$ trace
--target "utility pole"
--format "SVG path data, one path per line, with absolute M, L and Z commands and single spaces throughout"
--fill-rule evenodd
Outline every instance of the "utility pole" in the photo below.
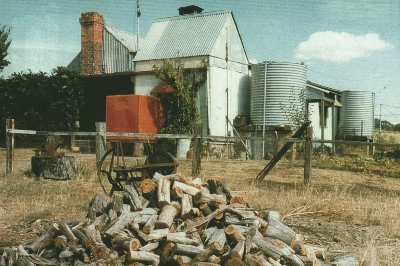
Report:
M 380 104 L 380 108 L 379 121 L 379 139 L 381 135 L 381 128 L 382 124 L 381 117 L 381 112 L 382 104 Z

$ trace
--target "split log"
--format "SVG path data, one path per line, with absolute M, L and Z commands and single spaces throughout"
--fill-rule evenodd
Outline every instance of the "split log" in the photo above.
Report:
M 197 239 L 195 239 L 189 238 L 188 234 L 184 232 L 178 232 L 174 233 L 169 233 L 167 236 L 166 240 L 167 242 L 171 242 L 189 245 L 197 246 L 203 244 Z
M 231 209 L 235 207 L 242 206 L 240 205 L 232 204 L 234 205 L 228 205 L 218 209 L 209 215 L 205 217 L 200 219 L 191 225 L 187 227 L 182 231 L 186 232 L 190 232 L 194 230 L 196 228 L 208 222 L 212 219 L 217 215 Z
M 292 241 L 296 238 L 296 233 L 290 228 L 281 222 L 274 219 L 271 219 L 269 222 L 264 234 L 265 237 L 269 237 L 281 240 L 282 241 L 286 244 L 290 246 L 292 245 Z
M 205 242 L 207 247 L 211 246 L 212 244 L 216 242 L 222 247 L 224 247 L 226 242 L 226 240 L 225 229 L 216 229 L 209 237 Z
M 74 244 L 78 244 L 79 242 L 79 241 L 73 233 L 71 229 L 65 222 L 61 221 L 59 225 L 59 227 L 62 232 L 66 237 L 68 240 L 69 241 L 73 242 Z
M 222 250 L 222 246 L 217 242 L 215 242 L 213 243 L 205 249 L 200 252 L 196 257 L 194 257 L 190 263 L 192 265 L 196 265 L 194 264 L 198 262 L 202 262 L 206 261 L 211 255 L 221 254 L 220 253 Z
M 173 220 L 177 215 L 178 213 L 176 208 L 171 205 L 165 205 L 162 209 L 162 210 L 156 221 L 155 226 L 156 229 L 170 228 L 173 222 Z
M 71 227 L 73 228 L 78 227 L 81 225 L 87 225 L 90 221 L 89 219 L 85 218 L 67 218 L 69 219 L 64 219 L 60 222 L 65 222 L 67 224 Z
M 217 207 L 221 206 L 226 205 L 226 200 L 227 200 L 225 195 L 212 194 L 202 193 L 204 192 L 199 192 L 195 194 L 194 198 L 194 202 L 197 204 L 201 204 L 206 203 Z
M 245 240 L 245 238 L 241 231 L 239 230 L 237 226 L 233 225 L 229 225 L 229 226 L 225 228 L 225 233 L 229 240 L 233 241 L 236 243 L 240 241 Z
M 166 263 L 172 260 L 176 252 L 177 246 L 176 248 L 176 244 L 172 242 L 169 242 L 164 245 L 163 252 L 161 258 L 162 262 Z
M 180 188 L 183 192 L 193 196 L 197 193 L 201 191 L 197 188 L 186 184 L 178 181 L 175 181 L 173 184 L 172 189 L 176 188 Z
M 204 216 L 206 216 L 212 213 L 212 211 L 210 207 L 209 207 L 207 203 L 204 203 L 199 205 L 199 209 L 200 209 Z
M 359 264 L 354 254 L 348 253 L 349 252 L 337 251 L 330 251 L 326 252 L 326 261 L 331 264 L 333 265 L 342 266 L 358 266 Z
M 181 265 L 185 265 L 189 264 L 192 259 L 191 257 L 183 255 L 175 255 L 174 254 L 173 259 L 177 264 Z
M 170 204 L 171 200 L 170 199 L 170 191 L 171 181 L 165 178 L 161 178 L 156 181 L 157 183 L 157 190 L 158 206 L 161 208 L 166 205 Z
M 54 238 L 54 244 L 57 248 L 61 250 L 65 250 L 67 247 L 68 241 L 66 236 L 65 235 L 61 235 Z
M 144 262 L 151 263 L 151 265 L 159 265 L 160 261 L 160 256 L 149 252 L 143 251 L 129 251 L 131 252 L 127 253 L 127 261 L 130 262 L 136 262 L 136 261 L 140 262 Z
M 153 194 L 155 192 L 156 188 L 156 184 L 153 180 L 149 179 L 145 179 L 141 181 L 139 187 L 143 194 L 144 195 L 148 196 Z
M 143 246 L 138 249 L 141 251 L 147 251 L 149 252 L 154 250 L 159 247 L 160 243 L 158 242 L 150 242 L 152 243 L 148 243 L 148 244 Z
M 120 191 L 115 191 L 112 196 L 111 203 L 109 204 L 110 208 L 116 212 L 118 216 L 122 214 L 124 211 L 123 203 L 124 197 L 123 193 L 119 192 Z
M 212 263 L 208 262 L 196 262 L 194 263 L 189 264 L 192 266 L 219 266 L 219 264 Z
M 120 249 L 128 251 L 135 251 L 139 249 L 141 245 L 139 240 L 135 238 L 129 237 L 125 232 L 121 231 L 116 231 L 112 236 L 111 242 L 113 250 L 120 250 Z
M 282 215 L 278 212 L 270 210 L 270 212 L 269 210 L 265 216 L 265 219 L 268 223 L 270 220 L 274 220 L 281 221 L 282 219 Z
M 123 214 L 116 219 L 113 221 L 115 221 L 113 225 L 106 230 L 105 233 L 106 234 L 110 236 L 115 232 L 121 230 L 123 230 L 128 224 L 134 220 L 136 216 L 146 215 L 147 216 L 153 215 L 157 213 L 157 210 L 152 208 L 147 208 L 145 209 L 140 211 L 123 213 Z
M 87 245 L 91 246 L 95 244 L 101 244 L 102 242 L 101 236 L 100 233 L 95 224 L 93 224 L 93 223 L 84 228 L 84 233 L 88 240 L 87 243 Z
M 181 214 L 182 207 L 181 203 L 180 203 L 177 201 L 171 201 L 170 205 L 174 207 L 176 209 L 177 213 L 177 216 L 180 212 Z
M 59 231 L 59 227 L 57 223 L 53 223 L 53 224 L 49 226 L 45 232 L 35 241 L 30 245 L 30 249 L 36 253 L 40 252 L 41 251 L 52 243 L 53 243 L 54 239 L 54 237 Z
M 155 229 L 153 230 L 148 234 L 143 233 L 140 229 L 134 226 L 130 225 L 130 228 L 134 230 L 140 238 L 142 238 L 145 242 L 156 241 L 161 241 L 164 239 L 165 239 L 169 232 L 169 230 L 168 228 L 162 229 Z
M 195 207 L 190 210 L 190 215 L 193 217 L 198 217 L 203 216 L 202 212 L 198 209 L 200 208 L 195 208 Z
M 142 207 L 143 209 L 147 208 L 150 204 L 150 201 L 147 199 L 141 196 L 139 196 L 140 202 L 141 200 Z
M 244 261 L 245 265 L 248 266 L 272 266 L 266 259 L 265 257 L 261 255 L 252 254 L 248 253 L 250 254 L 246 254 Z
M 191 195 L 185 193 L 182 195 L 181 202 L 181 207 L 182 205 L 181 213 L 181 217 L 179 217 L 183 220 L 190 219 L 191 217 L 190 212 L 193 207 L 193 200 Z
M 221 258 L 215 255 L 211 255 L 207 260 L 207 262 L 209 262 L 215 264 L 219 264 L 221 262 Z
M 196 256 L 197 255 L 201 252 L 204 251 L 204 247 L 202 246 L 196 246 L 188 245 L 184 244 L 176 243 L 175 253 L 177 254 L 186 255 L 192 257 Z
M 210 178 L 212 179 L 207 180 L 207 183 L 211 194 L 215 194 L 224 195 L 228 200 L 229 201 L 233 196 L 233 195 L 226 182 L 224 179 L 218 180 L 214 179 Z
M 181 174 L 179 173 L 167 175 L 162 175 L 157 172 L 153 175 L 153 176 L 152 180 L 156 182 L 161 179 L 165 179 L 171 181 L 177 181 L 181 180 Z
M 157 222 L 158 215 L 156 214 L 152 215 L 150 215 L 150 217 L 146 222 L 142 230 L 143 230 L 144 233 L 148 234 L 152 231 L 155 226 L 156 220 Z
M 310 245 L 303 244 L 305 245 L 303 245 L 306 251 L 305 253 L 301 253 L 301 255 L 309 256 L 309 253 L 311 253 L 311 249 L 314 254 L 315 254 L 316 258 L 318 258 L 324 261 L 326 260 L 326 256 L 327 250 L 325 247 L 322 247 Z
M 172 198 L 174 199 L 178 199 L 177 200 L 182 198 L 183 194 L 183 192 L 181 188 L 177 187 L 173 187 L 171 190 L 171 194 L 170 192 Z
M 107 213 L 108 207 L 109 205 L 112 201 L 111 197 L 101 192 L 100 192 L 94 197 L 89 205 L 90 208 L 94 209 L 96 215 L 95 216 L 99 215 L 103 213 Z
M 241 215 L 230 213 L 225 213 L 225 223 L 231 225 L 229 224 L 240 225 L 247 225 L 252 224 L 254 220 L 252 219 L 245 219 L 241 217 L 239 216 Z
M 126 185 L 124 189 L 125 194 L 128 198 L 132 204 L 133 210 L 136 211 L 140 211 L 143 209 L 141 199 L 140 201 L 139 195 L 135 188 L 131 185 Z
M 232 197 L 229 201 L 230 203 L 231 204 L 240 204 L 245 205 L 245 201 L 244 201 L 243 197 L 237 196 Z
M 79 239 L 79 243 L 84 247 L 88 247 L 88 239 L 85 234 L 81 231 L 76 229 L 72 229 L 72 231 L 75 236 L 75 237 Z

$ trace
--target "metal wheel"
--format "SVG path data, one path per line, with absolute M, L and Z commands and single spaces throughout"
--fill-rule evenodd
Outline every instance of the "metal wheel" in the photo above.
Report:
M 175 161 L 172 155 L 167 152 L 161 151 L 156 151 L 148 156 L 146 160 L 146 164 L 155 164 L 170 163 L 174 163 Z M 163 175 L 168 175 L 174 173 L 176 167 L 172 166 L 167 166 L 165 167 L 157 167 L 157 169 L 146 169 L 146 175 L 150 177 L 153 177 L 154 173 L 157 172 Z
M 113 172 L 114 167 L 116 167 L 115 164 L 116 149 L 114 148 L 109 150 L 102 156 L 102 157 L 98 165 L 97 172 L 98 179 L 102 187 L 104 192 L 108 195 L 112 195 L 114 191 L 121 191 L 123 190 L 123 186 L 121 183 L 121 179 L 119 175 Z M 104 175 L 106 176 L 109 183 L 110 184 L 103 184 L 102 179 Z

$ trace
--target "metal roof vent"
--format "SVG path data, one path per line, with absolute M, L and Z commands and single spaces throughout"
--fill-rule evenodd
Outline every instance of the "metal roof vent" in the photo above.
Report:
M 179 15 L 193 14 L 200 13 L 205 9 L 203 9 L 195 5 L 191 5 L 189 6 L 181 7 L 177 10 L 179 10 Z

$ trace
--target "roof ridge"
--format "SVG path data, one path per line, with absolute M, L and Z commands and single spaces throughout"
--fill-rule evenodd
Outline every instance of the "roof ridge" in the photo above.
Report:
M 154 23 L 164 21 L 172 20 L 187 19 L 194 18 L 192 17 L 206 16 L 218 14 L 222 14 L 233 13 L 232 10 L 219 10 L 221 11 L 216 11 L 204 12 L 192 14 L 181 15 L 169 17 L 162 18 L 156 19 L 153 21 Z

